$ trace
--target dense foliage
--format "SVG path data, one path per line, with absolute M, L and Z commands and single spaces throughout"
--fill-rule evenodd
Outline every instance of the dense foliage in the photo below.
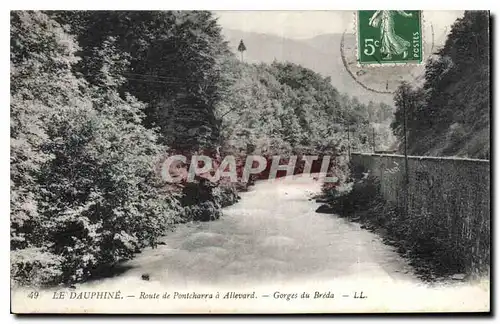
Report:
M 290 63 L 252 65 L 240 62 L 228 50 L 217 23 L 209 12 L 185 11 L 137 12 L 52 12 L 12 11 L 11 16 L 11 277 L 20 284 L 50 284 L 83 280 L 109 266 L 130 258 L 143 247 L 153 246 L 176 222 L 217 219 L 221 213 L 220 209 L 238 200 L 234 185 L 225 183 L 210 183 L 198 177 L 196 183 L 173 185 L 164 183 L 157 172 L 159 163 L 170 153 L 196 154 L 208 152 L 215 155 L 246 153 L 257 150 L 264 154 L 310 154 L 345 155 L 348 146 L 355 150 L 369 150 L 370 122 L 386 120 L 390 107 L 376 104 L 363 105 L 356 99 L 338 93 L 328 79 L 312 71 Z
M 229 50 L 221 35 L 221 28 L 210 12 L 196 11 L 86 11 L 68 12 L 51 12 L 58 21 L 69 26 L 71 31 L 75 33 L 82 49 L 81 53 L 82 59 L 76 68 L 91 84 L 102 85 L 101 77 L 102 65 L 108 60 L 115 60 L 119 57 L 106 56 L 96 60 L 95 53 L 109 37 L 114 39 L 119 52 L 128 57 L 130 64 L 113 69 L 112 73 L 122 76 L 126 80 L 119 90 L 131 94 L 147 105 L 145 122 L 148 127 L 159 127 L 160 141 L 173 148 L 181 150 L 188 150 L 209 148 L 218 144 L 219 138 L 219 126 L 214 115 L 214 106 L 220 101 L 221 93 L 228 86 L 223 77 L 221 65 Z
M 173 193 L 163 193 L 153 172 L 154 160 L 162 149 L 156 142 L 156 134 L 142 125 L 142 104 L 132 97 L 121 98 L 114 87 L 121 82 L 105 72 L 110 66 L 103 65 L 103 77 L 110 81 L 108 85 L 97 88 L 72 74 L 72 67 L 77 61 L 75 54 L 78 48 L 73 39 L 55 22 L 41 12 L 13 12 L 11 16 L 11 135 L 12 139 L 11 158 L 12 217 L 11 224 L 13 278 L 41 283 L 79 280 L 87 277 L 95 267 L 130 258 L 134 251 L 151 243 L 173 223 L 178 203 Z
M 422 87 L 413 87 L 408 84 L 401 85 L 395 96 L 395 102 L 397 109 L 392 127 L 396 135 L 402 140 L 403 134 L 404 108 L 406 111 L 408 138 L 408 149 L 410 154 L 419 155 L 452 155 L 490 159 L 490 113 L 489 16 L 487 11 L 466 11 L 463 17 L 454 23 L 444 46 L 427 62 L 425 72 L 425 82 Z
M 366 151 L 371 149 L 370 135 L 372 132 L 370 126 L 370 111 L 367 105 L 362 104 L 358 100 L 339 93 L 331 84 L 330 80 L 310 70 L 289 62 L 253 65 L 241 63 L 236 60 L 228 60 L 226 68 L 234 82 L 225 98 L 218 107 L 218 114 L 222 120 L 222 134 L 227 151 L 232 152 L 246 151 L 248 147 L 265 154 L 281 154 L 290 153 L 342 155 L 346 153 L 348 145 L 354 150 Z M 371 103 L 374 112 L 379 106 Z M 352 134 L 349 140 L 347 133 L 349 129 Z

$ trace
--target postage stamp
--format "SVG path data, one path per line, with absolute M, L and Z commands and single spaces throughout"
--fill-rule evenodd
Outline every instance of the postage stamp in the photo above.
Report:
M 423 59 L 422 24 L 421 21 L 421 11 L 416 10 L 412 11 L 390 10 L 362 10 L 357 12 L 357 21 L 358 63 L 365 64 L 422 63 Z

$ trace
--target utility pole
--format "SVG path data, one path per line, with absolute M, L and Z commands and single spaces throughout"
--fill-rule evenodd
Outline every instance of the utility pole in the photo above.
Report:
M 404 148 L 405 168 L 405 181 L 408 186 L 409 181 L 408 164 L 407 144 L 407 115 L 406 98 L 404 98 L 403 101 L 403 118 L 404 142 Z
M 241 38 L 238 48 L 239 53 L 240 51 L 241 58 L 242 63 L 243 61 L 243 52 L 246 51 L 246 47 L 242 39 Z
M 377 152 L 376 151 L 375 147 L 376 149 L 375 134 L 375 129 L 376 128 L 372 127 L 372 134 L 373 142 L 372 140 L 373 148 L 373 153 Z
M 348 125 L 347 129 L 347 133 L 348 147 L 348 155 L 350 161 L 350 129 Z
M 408 218 L 408 214 L 409 210 L 408 206 L 409 202 L 408 195 L 409 197 L 409 174 L 408 165 L 407 142 L 407 107 L 406 102 L 408 94 L 407 95 L 406 91 L 404 92 L 405 96 L 404 96 L 402 101 L 403 107 L 403 116 L 404 144 L 404 148 L 405 170 L 405 184 L 404 189 L 405 187 L 404 198 L 404 206 L 405 218 Z

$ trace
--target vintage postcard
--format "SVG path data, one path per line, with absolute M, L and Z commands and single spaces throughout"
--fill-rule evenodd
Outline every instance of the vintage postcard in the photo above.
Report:
M 491 184 L 490 171 L 490 15 L 485 11 L 362 10 L 358 11 L 10 11 L 10 23 L 11 210 L 10 243 L 11 312 L 17 314 L 47 313 L 152 314 L 297 314 L 490 312 Z

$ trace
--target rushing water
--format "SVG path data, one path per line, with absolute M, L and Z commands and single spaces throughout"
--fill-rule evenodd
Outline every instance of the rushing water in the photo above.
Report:
M 358 224 L 349 222 L 335 215 L 321 214 L 314 212 L 319 205 L 310 198 L 320 191 L 321 183 L 312 179 L 294 180 L 289 177 L 276 180 L 259 182 L 248 192 L 241 194 L 242 198 L 238 203 L 225 209 L 221 219 L 211 222 L 183 224 L 163 238 L 164 245 L 146 249 L 134 259 L 124 265 L 130 269 L 114 277 L 97 280 L 78 285 L 76 291 L 112 291 L 121 290 L 123 294 L 134 295 L 131 302 L 92 301 L 86 304 L 76 301 L 44 302 L 44 307 L 50 304 L 53 311 L 70 310 L 132 312 L 207 311 L 220 309 L 224 311 L 296 311 L 300 306 L 300 311 L 351 311 L 460 310 L 468 303 L 474 303 L 466 309 L 482 310 L 486 308 L 489 291 L 486 286 L 433 289 L 427 287 L 414 275 L 412 267 L 377 235 L 361 228 Z M 223 304 L 223 300 L 207 300 L 205 304 L 188 300 L 181 304 L 137 299 L 140 294 L 167 291 L 200 292 L 215 290 L 222 289 L 271 295 L 251 303 Z M 280 300 L 283 304 L 269 304 L 274 292 L 299 293 L 303 291 L 342 294 L 351 294 L 362 291 L 370 297 L 361 303 L 350 303 L 347 297 L 334 302 L 326 299 L 309 303 Z M 149 280 L 142 280 L 143 275 Z
M 313 180 L 278 179 L 273 182 L 260 182 L 249 192 L 242 194 L 242 201 L 225 209 L 223 217 L 217 221 L 182 225 L 173 233 L 164 238 L 165 245 L 161 245 L 156 249 L 146 251 L 136 259 L 127 264 L 134 268 L 125 275 L 138 275 L 145 272 L 153 279 L 163 282 L 193 284 L 197 282 L 217 284 L 246 283 L 268 281 L 291 281 L 313 278 L 317 280 L 349 277 L 394 280 L 402 279 L 415 280 L 410 266 L 390 247 L 383 244 L 381 238 L 374 234 L 360 228 L 358 224 L 352 223 L 333 215 L 315 213 L 318 204 L 308 199 L 320 190 L 320 183 Z

